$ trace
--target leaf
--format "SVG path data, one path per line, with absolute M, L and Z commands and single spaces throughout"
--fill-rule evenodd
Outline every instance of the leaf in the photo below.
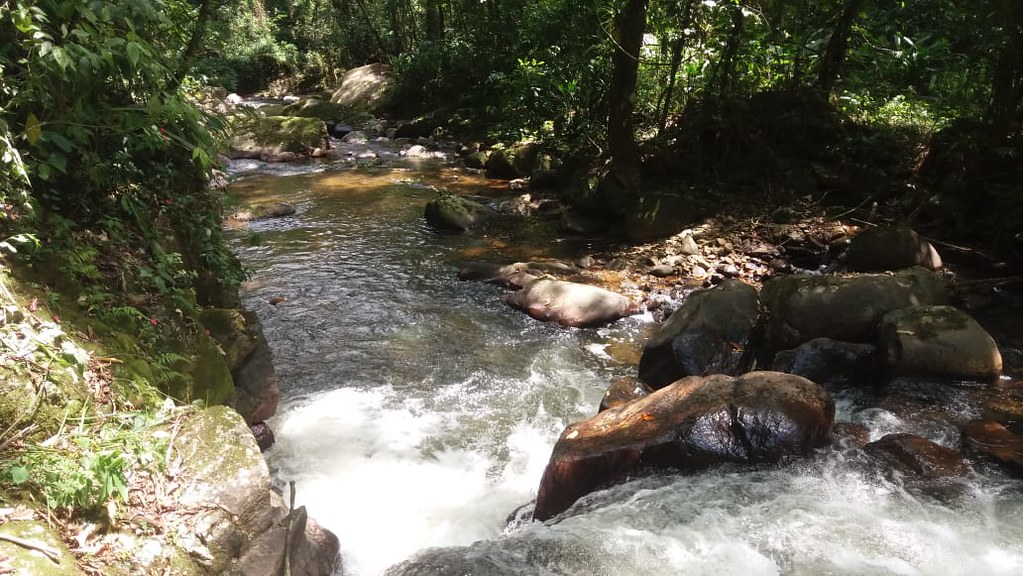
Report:
M 25 483 L 29 478 L 29 471 L 27 467 L 23 466 L 14 466 L 9 471 L 12 483 L 18 485 Z
M 60 67 L 62 72 L 66 71 L 67 67 L 70 63 L 70 60 L 64 48 L 60 47 L 54 47 L 52 51 L 53 58 Z
M 58 170 L 63 173 L 67 173 L 67 161 L 66 157 L 62 154 L 58 153 L 52 153 L 48 159 L 48 163 L 52 166 Z
M 39 139 L 41 135 L 41 127 L 38 119 L 34 113 L 29 113 L 25 125 L 25 131 L 26 137 L 30 145 L 34 145 Z
M 70 152 L 73 149 L 74 145 L 70 140 L 61 134 L 56 132 L 46 132 L 46 139 L 52 142 L 66 152 Z
M 141 46 L 136 42 L 128 42 L 126 46 L 127 53 L 130 60 L 133 66 L 137 66 L 142 50 Z

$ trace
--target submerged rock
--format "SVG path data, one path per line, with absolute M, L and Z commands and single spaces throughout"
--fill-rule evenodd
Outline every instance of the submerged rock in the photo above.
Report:
M 877 369 L 877 350 L 874 345 L 836 341 L 828 338 L 816 338 L 793 349 L 777 353 L 772 363 L 772 370 L 798 375 L 821 384 L 844 384 L 852 382 L 862 382 L 870 378 Z
M 982 455 L 999 464 L 1018 476 L 1023 476 L 1023 436 L 1016 435 L 1000 423 L 990 420 L 977 420 L 967 423 L 962 429 L 962 441 L 965 448 L 973 453 Z
M 574 327 L 593 327 L 608 324 L 618 319 L 640 312 L 640 307 L 624 296 L 599 287 L 547 278 L 540 278 L 530 283 L 521 289 L 504 297 L 505 302 L 541 321 L 552 321 L 565 326 Z
M 922 376 L 983 381 L 994 381 L 1002 372 L 1002 358 L 995 341 L 971 316 L 951 306 L 915 306 L 892 311 L 885 315 L 881 324 L 881 346 L 884 351 L 888 370 L 893 376 Z
M 929 479 L 957 477 L 965 474 L 968 470 L 963 459 L 958 452 L 919 436 L 911 434 L 890 434 L 865 446 L 864 451 L 869 455 L 902 474 L 907 474 L 918 478 Z
M 296 208 L 292 205 L 280 202 L 265 204 L 260 204 L 238 211 L 231 215 L 231 219 L 245 222 L 255 220 L 274 218 L 279 218 L 296 214 Z
M 465 232 L 473 229 L 483 224 L 495 215 L 495 211 L 486 206 L 453 194 L 445 194 L 427 203 L 424 212 L 425 219 L 430 225 L 442 230 Z
M 849 270 L 857 272 L 870 272 L 896 270 L 918 266 L 933 270 L 941 269 L 943 265 L 940 257 L 932 245 L 911 229 L 905 228 L 876 227 L 865 230 L 853 238 L 845 254 L 845 263 Z
M 850 342 L 868 342 L 876 336 L 881 318 L 890 311 L 909 306 L 946 304 L 948 298 L 942 280 L 931 271 L 916 267 L 893 274 L 878 274 L 847 276 L 789 276 L 772 279 L 765 284 L 761 292 L 761 300 L 769 311 L 766 329 L 769 343 L 773 349 L 788 349 L 813 339 L 823 337 Z
M 835 408 L 832 399 L 822 387 L 801 377 L 773 372 L 754 372 L 738 377 L 718 375 L 706 377 L 688 377 L 622 406 L 606 410 L 589 419 L 569 426 L 562 434 L 555 446 L 538 491 L 535 518 L 542 521 L 551 518 L 567 509 L 581 496 L 621 480 L 628 475 L 646 469 L 676 469 L 691 471 L 726 462 L 747 463 L 777 462 L 786 457 L 803 454 L 830 442 Z
M 755 288 L 739 281 L 729 280 L 712 289 L 696 292 L 687 297 L 678 310 L 674 312 L 645 346 L 639 365 L 639 378 L 655 389 L 665 386 L 683 377 L 693 375 L 724 374 L 737 375 L 747 370 L 751 361 L 750 346 L 759 315 L 759 299 Z
M 530 265 L 526 263 L 516 263 L 507 265 L 484 263 L 471 263 L 462 267 L 457 275 L 460 280 L 485 282 L 512 289 L 519 289 L 538 279 L 542 272 L 531 270 Z

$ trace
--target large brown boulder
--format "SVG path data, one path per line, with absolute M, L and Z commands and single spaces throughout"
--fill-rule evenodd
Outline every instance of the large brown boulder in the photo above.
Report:
M 712 289 L 696 292 L 687 297 L 679 309 L 674 312 L 645 346 L 639 365 L 639 378 L 654 388 L 660 388 L 686 376 L 716 374 L 738 375 L 748 370 L 751 358 L 750 345 L 759 316 L 759 298 L 755 288 L 738 280 L 729 280 Z
M 605 325 L 619 319 L 640 312 L 640 307 L 625 296 L 594 286 L 545 278 L 540 278 L 528 284 L 521 289 L 504 297 L 505 302 L 541 321 L 552 321 L 565 326 L 574 327 L 592 327 Z
M 776 350 L 793 348 L 804 342 L 821 337 L 850 342 L 869 342 L 876 336 L 880 320 L 887 312 L 908 306 L 945 304 L 948 299 L 943 281 L 934 273 L 917 266 L 894 274 L 872 274 L 848 276 L 789 276 L 772 279 L 765 284 L 761 292 L 761 301 L 768 311 L 767 332 L 769 344 Z
M 888 370 L 894 376 L 929 376 L 943 378 L 984 381 L 994 381 L 1002 372 L 1002 358 L 995 341 L 971 316 L 951 306 L 915 306 L 892 311 L 883 317 L 881 325 L 881 346 L 884 351 Z
M 849 270 L 859 272 L 869 272 L 895 270 L 917 266 L 933 270 L 943 268 L 942 260 L 932 245 L 913 230 L 906 228 L 875 227 L 866 230 L 856 236 L 850 244 L 845 255 L 845 263 Z
M 390 65 L 383 63 L 374 63 L 347 70 L 342 77 L 340 85 L 331 95 L 330 102 L 361 107 L 369 110 L 373 110 L 385 105 L 387 96 L 393 82 L 393 75 Z
M 786 457 L 803 454 L 830 442 L 835 403 L 822 387 L 801 377 L 773 372 L 753 372 L 739 377 L 719 375 L 686 378 L 622 406 L 606 410 L 589 419 L 567 427 L 556 444 L 540 485 L 534 517 L 542 521 L 561 513 L 583 495 L 616 482 L 641 469 L 676 469 L 693 471 L 724 462 L 747 463 L 777 462 Z

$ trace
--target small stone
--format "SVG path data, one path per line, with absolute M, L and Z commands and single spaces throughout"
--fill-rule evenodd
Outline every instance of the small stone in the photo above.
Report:
M 591 256 L 583 256 L 577 260 L 576 265 L 580 268 L 584 269 L 588 269 L 592 268 L 595 264 L 595 259 Z
M 721 274 L 727 277 L 737 277 L 740 273 L 739 269 L 733 264 L 729 264 L 720 269 Z
M 707 276 L 708 274 L 707 270 L 702 267 L 698 265 L 694 265 L 690 274 L 695 278 L 701 279 Z
M 628 262 L 622 259 L 614 259 L 607 264 L 607 269 L 614 271 L 620 271 L 625 270 L 628 266 Z
M 666 265 L 658 265 L 650 268 L 648 272 L 650 275 L 661 278 L 673 275 L 675 274 L 675 270 L 672 266 Z
M 697 255 L 700 251 L 699 246 L 691 234 L 686 234 L 681 238 L 679 252 L 684 255 Z

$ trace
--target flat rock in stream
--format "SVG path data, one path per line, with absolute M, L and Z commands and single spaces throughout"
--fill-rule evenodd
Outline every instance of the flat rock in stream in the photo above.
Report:
M 511 289 L 521 289 L 529 283 L 538 279 L 542 272 L 532 269 L 529 264 L 520 262 L 507 265 L 487 263 L 469 263 L 462 267 L 458 274 L 459 280 L 484 282 Z
M 605 325 L 624 317 L 641 312 L 641 308 L 625 296 L 605 289 L 589 285 L 546 278 L 540 278 L 528 284 L 520 290 L 504 297 L 505 302 L 541 321 L 552 321 L 565 326 L 574 327 L 593 327 Z
M 534 518 L 543 521 L 562 513 L 583 495 L 620 481 L 631 474 L 645 470 L 669 469 L 695 471 L 722 463 L 774 463 L 788 457 L 807 453 L 830 442 L 835 409 L 833 400 L 822 387 L 801 377 L 774 372 L 753 372 L 737 377 L 720 375 L 686 378 L 623 405 L 605 410 L 587 420 L 568 426 L 556 444 L 540 484 Z

